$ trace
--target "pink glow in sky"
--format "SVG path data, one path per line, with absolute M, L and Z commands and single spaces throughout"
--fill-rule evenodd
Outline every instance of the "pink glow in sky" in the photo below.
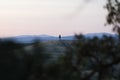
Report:
M 26 35 L 37 35 L 41 34 L 58 35 L 60 34 L 65 35 L 72 35 L 75 33 L 81 33 L 102 32 L 111 32 L 111 28 L 109 27 L 104 27 L 106 14 L 107 13 L 105 9 L 103 7 L 105 4 L 105 0 L 90 0 L 92 1 L 86 0 L 85 1 L 79 0 L 0 0 L 0 36 L 2 37 L 7 36 Z M 87 4 L 86 1 L 89 1 Z

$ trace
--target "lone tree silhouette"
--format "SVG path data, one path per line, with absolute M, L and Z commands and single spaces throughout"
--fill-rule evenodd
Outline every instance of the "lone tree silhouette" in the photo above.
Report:
M 59 36 L 59 40 L 61 40 L 62 36 L 60 34 Z

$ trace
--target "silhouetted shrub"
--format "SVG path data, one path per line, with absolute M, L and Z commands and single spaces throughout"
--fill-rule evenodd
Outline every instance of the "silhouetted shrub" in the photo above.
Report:
M 38 40 L 37 39 L 34 43 L 28 44 L 19 44 L 12 41 L 6 41 L 4 42 L 0 41 L 0 79 L 3 80 L 50 80 L 105 80 L 109 79 L 110 80 L 114 79 L 115 80 L 119 80 L 120 70 L 120 43 L 118 39 L 115 39 L 115 37 L 109 36 L 105 36 L 105 35 L 101 38 L 93 37 L 95 38 L 87 38 L 82 35 L 75 35 L 75 37 L 76 39 L 71 42 L 64 41 L 60 40 L 59 44 L 64 45 L 65 49 L 65 50 L 64 54 L 60 55 L 55 59 L 57 60 L 51 60 L 50 53 L 44 48 L 45 46 Z

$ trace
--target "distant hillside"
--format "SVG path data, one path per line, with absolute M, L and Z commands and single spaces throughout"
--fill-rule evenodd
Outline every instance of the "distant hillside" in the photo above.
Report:
M 95 37 L 102 38 L 104 36 L 102 35 L 111 36 L 115 37 L 116 35 L 115 34 L 105 33 L 87 33 L 89 34 L 85 34 L 86 39 L 87 38 L 91 38 Z
M 22 36 L 18 36 L 6 38 L 2 38 L 2 40 L 13 40 L 20 43 L 31 43 L 36 39 L 42 41 L 46 41 L 59 40 L 59 37 L 47 35 L 40 35 L 34 36 L 28 35 L 24 35 Z M 87 38 L 92 38 L 96 36 L 97 37 L 101 38 L 103 35 L 112 36 L 116 37 L 116 35 L 115 34 L 105 33 L 91 33 L 83 35 Z M 74 36 L 62 36 L 61 39 L 64 40 L 74 40 L 75 39 Z

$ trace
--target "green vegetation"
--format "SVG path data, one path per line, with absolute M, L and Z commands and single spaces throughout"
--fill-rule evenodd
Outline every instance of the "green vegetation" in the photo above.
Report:
M 101 38 L 93 37 L 95 38 L 87 38 L 80 34 L 81 35 L 75 35 L 76 40 L 70 41 L 64 41 L 60 39 L 59 41 L 40 42 L 39 40 L 35 40 L 32 44 L 20 44 L 10 40 L 6 41 L 4 41 L 0 40 L 0 80 L 120 80 L 120 29 L 119 25 L 120 21 L 119 17 L 120 9 L 120 2 L 117 0 L 108 0 L 106 7 L 109 13 L 107 17 L 107 20 L 108 24 L 112 24 L 114 26 L 113 30 L 117 32 L 119 36 L 115 37 L 109 36 L 105 36 L 105 35 Z
M 3 80 L 9 80 L 7 79 L 14 80 L 119 80 L 120 70 L 120 53 L 119 55 L 120 49 L 120 44 L 119 40 L 114 38 L 111 36 L 104 36 L 100 38 L 95 37 L 91 39 L 86 38 L 82 35 L 75 35 L 76 39 L 72 41 L 61 41 L 63 40 L 56 41 L 40 42 L 37 40 L 34 41 L 34 43 L 26 45 L 24 44 L 19 44 L 12 41 L 4 41 L 6 42 L 1 41 L 0 44 L 0 79 Z

